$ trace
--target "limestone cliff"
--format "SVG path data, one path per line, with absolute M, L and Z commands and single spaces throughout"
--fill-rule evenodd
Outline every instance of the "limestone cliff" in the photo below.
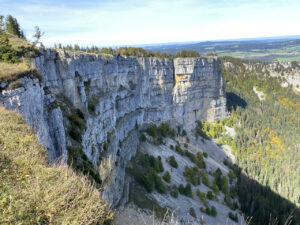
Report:
M 104 185 L 103 196 L 114 205 L 118 203 L 123 193 L 125 170 L 127 163 L 136 152 L 139 138 L 137 127 L 152 123 L 168 122 L 173 126 L 181 126 L 188 131 L 194 128 L 196 120 L 202 119 L 211 121 L 227 116 L 225 92 L 221 61 L 216 58 L 182 58 L 172 59 L 138 58 L 104 55 L 69 54 L 65 52 L 48 50 L 43 52 L 42 56 L 34 59 L 33 63 L 42 77 L 42 83 L 28 78 L 21 78 L 23 87 L 11 91 L 1 90 L 0 102 L 8 108 L 17 109 L 35 129 L 42 144 L 48 149 L 50 162 L 60 158 L 67 159 L 74 156 L 74 145 L 78 149 L 82 159 L 86 158 L 93 168 L 95 174 L 99 174 Z M 79 110 L 80 122 L 74 123 L 81 128 L 80 137 L 75 141 L 72 132 L 72 114 L 75 110 Z M 81 161 L 80 157 L 75 159 Z

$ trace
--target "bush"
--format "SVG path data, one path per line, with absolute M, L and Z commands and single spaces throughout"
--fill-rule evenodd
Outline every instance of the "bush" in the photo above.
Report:
M 237 214 L 233 214 L 232 212 L 229 212 L 228 215 L 230 219 L 236 222 L 238 222 L 238 218 Z
M 197 166 L 201 169 L 202 168 L 206 168 L 206 165 L 202 155 L 200 152 L 197 152 L 197 157 L 196 155 L 197 161 Z
M 197 218 L 196 214 L 195 209 L 191 207 L 189 210 L 189 213 L 192 217 Z
M 172 187 L 171 192 L 171 196 L 173 196 L 175 198 L 179 197 L 178 196 L 178 190 L 176 185 L 174 184 Z
M 162 136 L 158 136 L 160 137 L 157 137 L 157 144 L 160 145 L 164 143 L 163 141 L 163 137 Z
M 185 172 L 184 170 L 183 174 L 186 178 L 187 182 L 191 182 L 194 186 L 200 185 L 200 174 L 199 169 L 195 166 L 191 168 L 190 168 L 187 166 L 185 166 Z
M 216 206 L 212 206 L 210 212 L 213 217 L 216 217 L 217 213 L 217 211 L 215 207 Z
M 148 127 L 146 131 L 148 134 L 154 138 L 158 137 L 157 136 L 157 129 L 156 125 L 152 125 Z
M 180 155 L 184 155 L 184 152 L 181 148 L 179 144 L 178 143 L 175 147 L 175 149 Z
M 208 157 L 208 153 L 206 152 L 204 152 L 203 155 L 206 159 Z
M 170 128 L 168 123 L 161 123 L 158 129 L 160 133 L 163 137 L 167 137 L 170 133 Z
M 144 133 L 140 135 L 140 141 L 143 142 L 147 140 L 147 139 Z
M 174 168 L 178 168 L 178 164 L 174 156 L 170 156 L 169 159 L 169 164 Z
M 163 179 L 168 183 L 172 182 L 171 181 L 171 176 L 169 172 L 168 171 L 163 175 Z
M 207 198 L 211 200 L 215 197 L 214 196 L 212 192 L 213 191 L 208 191 L 206 195 Z
M 187 150 L 185 150 L 184 153 L 184 155 L 188 157 L 189 158 L 191 162 L 196 163 L 197 161 L 195 155 Z
M 216 183 L 214 181 L 212 188 L 212 189 L 217 196 L 219 193 L 219 189 Z
M 194 57 L 200 57 L 200 56 L 199 52 L 198 52 L 194 50 L 183 50 L 181 51 L 176 53 L 175 57 L 178 58 Z
M 198 189 L 197 188 L 196 193 L 197 195 L 206 207 L 208 207 L 209 204 L 207 200 L 206 201 L 206 196 L 204 192 L 202 192 Z
M 163 182 L 161 178 L 161 177 L 156 174 L 155 177 L 155 186 L 156 190 L 160 193 L 165 193 L 167 188 L 165 184 Z
M 208 187 L 210 186 L 210 182 L 208 177 L 206 171 L 205 171 L 202 176 L 202 183 Z
M 185 195 L 189 197 L 193 198 L 192 187 L 191 189 L 191 184 L 188 183 L 185 187 L 184 189 L 184 193 L 183 191 L 184 195 Z
M 185 189 L 183 184 L 180 184 L 178 190 L 181 195 L 185 195 L 184 194 Z

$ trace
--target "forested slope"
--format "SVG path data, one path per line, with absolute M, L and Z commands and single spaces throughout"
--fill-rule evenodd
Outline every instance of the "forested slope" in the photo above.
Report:
M 246 69 L 252 64 L 258 62 L 245 61 L 228 57 L 223 58 L 223 72 L 225 76 L 228 102 L 237 135 L 230 144 L 236 157 L 236 163 L 244 171 L 247 176 L 241 176 L 239 194 L 242 210 L 249 216 L 253 216 L 253 220 L 255 224 L 265 224 L 264 222 L 269 221 L 270 215 L 274 218 L 278 216 L 279 224 L 282 224 L 294 209 L 294 224 L 299 224 L 299 219 L 300 211 L 295 207 L 300 205 L 300 173 L 299 169 L 300 157 L 300 96 L 294 93 L 292 88 L 284 88 L 280 86 L 281 78 L 273 78 L 269 76 L 267 71 L 255 70 L 250 71 Z M 257 95 L 253 90 L 254 86 L 257 90 L 264 92 L 265 100 L 260 100 Z

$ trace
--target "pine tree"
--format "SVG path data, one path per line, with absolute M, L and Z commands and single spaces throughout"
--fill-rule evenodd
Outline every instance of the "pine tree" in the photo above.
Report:
M 20 24 L 19 26 L 17 19 L 13 17 L 10 15 L 9 14 L 6 18 L 6 25 L 5 23 L 6 28 L 6 32 L 17 36 L 19 37 L 23 37 L 23 33 L 20 28 Z

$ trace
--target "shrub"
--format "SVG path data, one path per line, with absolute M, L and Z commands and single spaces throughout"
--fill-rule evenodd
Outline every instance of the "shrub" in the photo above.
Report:
M 202 183 L 208 187 L 210 186 L 210 182 L 208 177 L 206 171 L 205 171 L 202 176 Z
M 211 200 L 215 197 L 214 196 L 212 192 L 213 191 L 208 191 L 206 195 L 207 198 Z
M 163 182 L 161 178 L 161 177 L 156 174 L 155 177 L 155 186 L 156 190 L 160 193 L 165 193 L 167 188 L 165 184 Z
M 191 182 L 194 186 L 200 185 L 200 176 L 199 169 L 195 166 L 191 168 L 190 168 L 187 166 L 185 166 L 185 172 L 184 170 L 183 174 L 186 178 L 187 182 Z
M 197 166 L 200 168 L 206 168 L 206 165 L 202 155 L 200 152 L 197 152 L 197 157 L 196 155 L 197 161 Z
M 198 52 L 194 50 L 183 50 L 181 51 L 176 53 L 175 58 L 179 58 L 192 57 L 200 57 L 200 56 L 199 52 Z
M 189 210 L 189 213 L 192 217 L 197 218 L 196 214 L 195 209 L 191 207 Z
M 163 138 L 164 137 L 160 136 L 158 137 L 157 138 L 157 144 L 159 145 L 163 144 Z
M 173 145 L 172 145 L 170 145 L 170 149 L 172 149 L 173 151 L 174 147 Z
M 196 163 L 197 161 L 195 155 L 187 150 L 185 150 L 184 153 L 184 155 L 188 157 L 189 158 L 191 162 Z
M 216 183 L 214 181 L 212 188 L 212 189 L 217 196 L 219 193 L 219 189 Z
M 184 190 L 184 195 L 188 196 L 189 197 L 193 198 L 192 187 L 191 189 L 191 184 L 188 183 L 185 187 Z
M 157 137 L 157 129 L 156 125 L 152 125 L 148 127 L 146 131 L 148 134 L 154 138 Z
M 178 143 L 175 147 L 175 149 L 180 155 L 184 155 L 184 152 L 181 148 L 179 144 Z
M 143 142 L 147 140 L 147 139 L 144 133 L 140 135 L 140 141 Z
M 169 159 L 169 163 L 172 167 L 177 168 L 178 168 L 178 164 L 174 156 L 170 156 Z
M 170 132 L 170 128 L 168 123 L 161 123 L 158 129 L 160 133 L 163 137 L 167 137 L 168 136 Z
M 208 157 L 208 153 L 206 152 L 204 152 L 203 155 L 206 159 Z
M 184 143 L 184 147 L 187 148 L 188 148 L 188 144 L 186 143 Z
M 172 182 L 171 181 L 171 176 L 169 172 L 168 171 L 163 175 L 163 179 L 168 183 Z
M 181 195 L 185 195 L 184 194 L 185 189 L 183 184 L 180 184 L 178 190 Z
M 173 196 L 175 198 L 179 197 L 178 196 L 178 190 L 176 185 L 174 184 L 172 187 L 171 192 L 171 196 Z
M 206 207 L 208 207 L 209 204 L 207 200 L 206 201 L 206 196 L 204 192 L 202 192 L 198 189 L 197 188 L 196 193 L 197 195 Z
M 238 222 L 238 218 L 237 214 L 233 214 L 232 212 L 229 212 L 228 215 L 230 219 L 236 222 Z
M 216 217 L 217 213 L 217 211 L 215 207 L 216 206 L 212 206 L 210 212 L 213 217 Z

